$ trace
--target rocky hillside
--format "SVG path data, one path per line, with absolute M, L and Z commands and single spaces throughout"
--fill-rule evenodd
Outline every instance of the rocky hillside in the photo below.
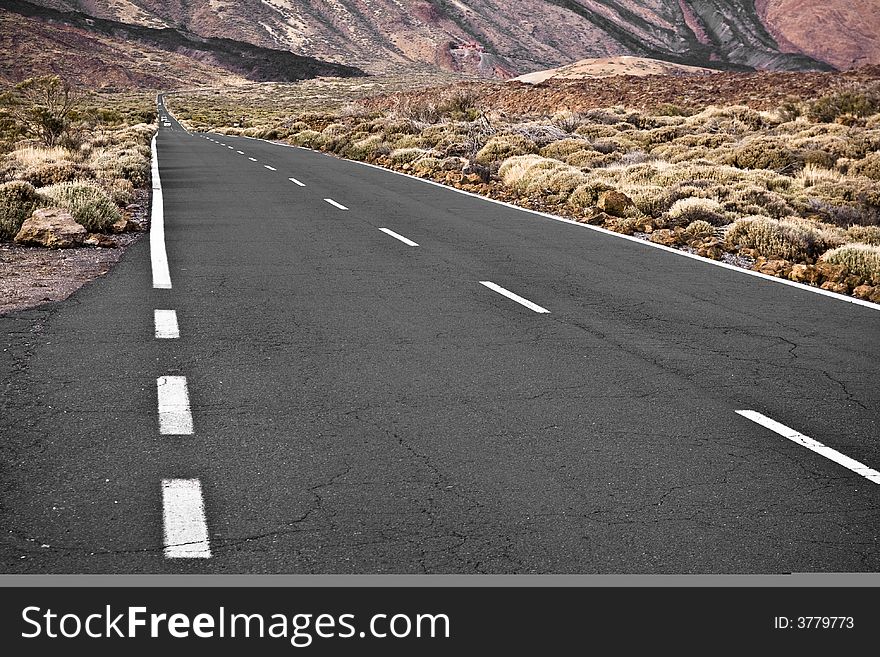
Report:
M 880 3 L 876 0 L 848 0 L 844 2 L 824 0 L 755 0 L 756 7 L 762 20 L 784 51 L 802 52 L 844 70 L 866 65 L 880 65 Z
M 0 60 L 0 79 L 9 82 L 40 74 L 60 74 L 67 80 L 92 87 L 137 88 L 173 88 L 251 80 L 289 82 L 322 76 L 347 77 L 364 75 L 359 69 L 226 38 L 204 37 L 170 27 L 148 27 L 92 17 L 78 12 L 62 12 L 18 0 L 4 0 L 0 13 L 0 42 L 8 56 Z
M 181 27 L 204 36 L 227 37 L 272 48 L 279 48 L 358 66 L 376 72 L 421 64 L 503 78 L 567 64 L 581 59 L 631 55 L 689 65 L 731 69 L 820 70 L 871 61 L 878 53 L 877 30 L 859 45 L 851 43 L 876 19 L 876 0 L 521 0 L 506 3 L 482 0 L 36 0 L 45 5 L 152 27 Z

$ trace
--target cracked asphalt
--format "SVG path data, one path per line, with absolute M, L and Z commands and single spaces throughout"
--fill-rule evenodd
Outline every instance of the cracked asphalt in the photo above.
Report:
M 871 467 L 880 468 L 878 433 L 878 311 L 775 283 L 328 156 L 243 138 L 217 137 L 245 155 L 178 129 L 157 136 L 172 290 L 152 289 L 148 239 L 136 242 L 112 272 L 59 303 L 0 317 L 2 390 L 0 427 L 0 562 L 4 573 L 639 573 L 877 572 L 880 565 L 880 487 L 733 412 L 752 408 Z M 200 479 L 213 557 L 207 560 L 164 558 L 160 482 L 169 477 Z M 187 376 L 195 431 L 190 437 L 158 434 L 155 379 L 168 375 Z M 155 340 L 152 317 L 155 308 L 177 310 L 181 339 Z M 488 279 L 550 310 L 539 315 L 478 284 Z M 386 227 L 420 244 L 412 249 L 378 230 Z

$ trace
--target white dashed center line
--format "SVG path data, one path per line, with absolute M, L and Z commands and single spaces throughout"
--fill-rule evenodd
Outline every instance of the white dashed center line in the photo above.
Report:
M 735 410 L 736 413 L 774 432 L 827 458 L 876 484 L 880 484 L 880 473 L 857 461 L 817 441 L 802 434 L 757 412 L 749 410 Z
M 325 202 L 326 202 L 341 210 L 348 210 L 348 208 L 342 205 L 334 200 L 329 198 L 324 198 Z
M 186 376 L 162 376 L 157 379 L 158 410 L 160 433 L 164 435 L 193 435 L 193 422 L 190 408 Z
M 400 241 L 412 247 L 418 247 L 419 245 L 413 241 L 387 228 L 379 228 L 379 230 Z
M 179 338 L 179 330 L 177 318 L 175 310 L 164 310 L 156 309 L 154 311 L 155 337 L 161 339 Z
M 244 152 L 239 150 L 235 151 L 239 154 L 244 154 Z
M 251 161 L 255 162 L 258 160 L 255 158 L 251 157 L 247 158 Z
M 305 184 L 295 178 L 291 177 L 287 179 L 300 187 L 305 187 Z
M 480 281 L 480 284 L 524 306 L 537 313 L 549 313 L 550 311 L 490 281 Z
M 197 479 L 164 479 L 162 484 L 163 523 L 164 535 L 164 554 L 166 558 L 210 558 L 211 556 L 201 482 Z
M 273 171 L 276 171 L 277 169 L 269 165 L 262 165 L 266 168 Z

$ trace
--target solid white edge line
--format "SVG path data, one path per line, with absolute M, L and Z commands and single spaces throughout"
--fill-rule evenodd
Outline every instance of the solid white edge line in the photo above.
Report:
M 288 180 L 299 186 L 303 187 L 307 186 L 305 184 L 295 178 L 291 177 Z
M 537 313 L 549 313 L 550 311 L 494 283 L 490 281 L 479 281 L 482 285 L 524 306 Z
M 165 558 L 211 558 L 211 554 L 202 488 L 199 479 L 162 479 L 162 491 L 164 554 Z
M 156 140 L 156 135 L 154 135 L 151 142 L 152 165 L 151 163 L 152 187 L 151 217 L 150 230 L 150 246 L 153 287 L 157 289 L 171 289 L 172 287 L 165 243 L 163 203 L 163 198 L 158 163 Z
M 417 247 L 420 245 L 415 242 L 387 228 L 379 228 L 379 230 L 400 241 L 412 247 Z
M 269 165 L 262 165 L 269 170 L 275 171 L 277 170 L 276 168 Z
M 155 336 L 158 339 L 172 339 L 180 337 L 179 331 L 179 327 L 175 310 L 155 309 L 154 312 Z
M 349 209 L 345 206 L 341 204 L 330 198 L 325 198 L 324 201 L 336 207 L 341 210 L 347 210 Z
M 157 391 L 159 426 L 161 435 L 193 435 L 193 423 L 187 387 L 187 381 L 185 376 L 162 376 L 157 378 Z
M 735 410 L 736 413 L 826 458 L 863 477 L 876 484 L 880 484 L 880 472 L 873 469 L 821 443 L 763 415 L 758 412 L 750 410 Z
M 688 258 L 696 261 L 794 288 L 871 309 L 880 311 L 880 304 L 842 295 L 818 288 L 788 280 L 703 257 L 646 240 L 612 231 L 601 227 L 575 221 L 575 220 L 526 208 L 433 181 L 390 169 L 374 164 L 337 157 L 337 159 L 404 177 L 488 202 L 556 221 L 570 224 L 649 247 L 665 251 L 675 255 Z M 303 150 L 327 157 L 333 157 L 328 154 L 314 149 L 262 139 L 260 141 L 278 146 Z

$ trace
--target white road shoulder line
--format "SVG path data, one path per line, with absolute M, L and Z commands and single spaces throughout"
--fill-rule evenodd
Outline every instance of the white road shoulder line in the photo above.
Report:
M 300 187 L 305 187 L 305 184 L 295 178 L 291 177 L 287 179 Z
M 774 432 L 827 458 L 876 484 L 880 484 L 880 473 L 857 461 L 827 446 L 757 412 L 750 410 L 735 410 L 736 413 Z
M 150 246 L 153 287 L 159 289 L 172 289 L 165 242 L 164 225 L 163 198 L 158 163 L 156 141 L 155 134 L 151 142 L 152 164 L 151 163 L 152 185 L 151 219 L 150 230 Z
M 158 415 L 159 419 L 160 433 L 164 435 L 193 435 L 193 423 L 187 387 L 187 381 L 185 376 L 161 376 L 157 380 Z
M 417 247 L 420 245 L 415 242 L 387 228 L 379 228 L 379 230 L 400 241 L 412 247 Z
M 179 338 L 179 327 L 175 310 L 170 310 L 154 309 L 155 338 L 160 339 L 168 339 Z
M 524 306 L 537 313 L 549 313 L 550 311 L 490 281 L 480 281 L 481 284 L 494 291 Z
M 330 198 L 325 198 L 324 201 L 336 207 L 341 210 L 347 210 L 349 209 L 345 206 L 341 204 Z
M 257 161 L 257 159 L 252 157 L 248 157 L 249 160 L 255 162 Z
M 262 165 L 269 170 L 276 171 L 277 169 L 269 165 Z
M 164 554 L 166 558 L 210 558 L 211 554 L 201 482 L 197 479 L 164 479 L 162 484 L 163 525 L 164 535 Z

